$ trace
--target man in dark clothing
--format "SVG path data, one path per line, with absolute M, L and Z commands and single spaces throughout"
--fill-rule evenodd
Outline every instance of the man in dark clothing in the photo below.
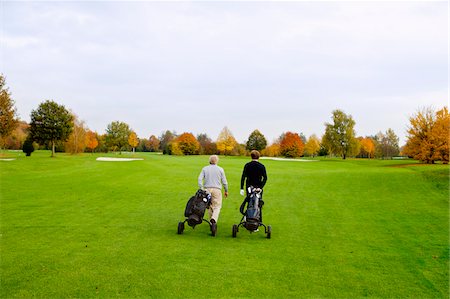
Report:
M 251 186 L 263 189 L 264 185 L 265 185 L 267 180 L 267 176 L 265 166 L 258 161 L 260 154 L 258 151 L 254 150 L 250 152 L 251 154 L 252 161 L 247 163 L 244 168 L 241 179 L 240 190 L 241 188 L 240 194 L 244 197 L 244 189 L 243 191 L 244 184 L 245 180 L 246 192 L 248 196 L 248 187 Z
M 244 206 L 249 199 L 249 187 L 251 186 L 262 189 L 265 185 L 267 180 L 267 176 L 265 166 L 258 161 L 260 154 L 257 150 L 252 150 L 251 155 L 252 161 L 245 164 L 243 172 L 241 177 L 240 192 L 241 196 L 247 195 L 243 202 L 241 206 L 242 211 Z M 262 200 L 263 190 L 260 191 L 261 198 L 259 202 L 260 212 L 260 220 L 262 223 L 262 208 L 264 201 Z M 246 191 L 245 194 L 243 188 L 244 186 L 244 181 L 246 186 Z

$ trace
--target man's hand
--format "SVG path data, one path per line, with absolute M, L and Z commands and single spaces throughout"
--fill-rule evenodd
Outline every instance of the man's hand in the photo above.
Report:
M 243 196 L 244 196 L 244 190 L 242 188 L 240 191 L 240 195 Z
M 228 197 L 228 192 L 224 192 L 225 197 Z

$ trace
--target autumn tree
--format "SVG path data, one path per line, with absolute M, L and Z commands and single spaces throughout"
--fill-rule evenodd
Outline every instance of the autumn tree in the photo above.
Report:
M 265 137 L 260 131 L 256 129 L 250 135 L 246 143 L 246 148 L 248 151 L 255 150 L 261 151 L 261 150 L 265 149 L 267 145 L 267 141 Z
M 448 163 L 449 140 L 450 128 L 450 120 L 447 107 L 446 107 L 436 112 L 433 108 L 429 107 L 418 111 L 417 113 L 410 118 L 410 124 L 407 131 L 407 142 L 404 148 L 404 154 L 426 163 L 433 163 L 441 159 L 444 163 Z
M 202 134 L 197 135 L 197 141 L 199 142 L 200 146 L 199 154 L 205 155 L 209 155 L 216 154 L 217 152 L 217 147 L 215 142 L 213 142 L 211 138 L 205 133 L 200 133 Z
M 399 148 L 399 139 L 393 130 L 389 128 L 385 133 L 380 132 L 376 134 L 374 138 L 375 148 L 375 156 L 379 158 L 383 158 L 383 159 L 387 158 L 391 159 L 393 157 L 398 155 L 400 151 Z
M 185 155 L 193 155 L 198 154 L 200 146 L 200 144 L 192 133 L 188 133 L 186 132 L 177 137 L 176 141 L 177 145 L 182 153 Z
M 72 154 L 83 153 L 86 147 L 86 137 L 87 129 L 84 121 L 78 119 L 78 117 L 74 114 L 72 114 L 73 118 L 73 128 L 72 132 L 69 136 L 67 141 L 65 143 L 65 151 L 70 153 Z
M 146 150 L 150 152 L 154 152 L 158 151 L 160 146 L 160 142 L 158 138 L 154 135 L 151 135 L 145 145 Z
M 280 155 L 280 145 L 278 142 L 274 142 L 261 151 L 261 155 L 264 156 L 272 157 L 276 157 Z
M 359 157 L 366 158 L 374 158 L 375 152 L 375 143 L 373 139 L 369 137 L 361 137 L 357 139 L 359 139 L 361 147 L 360 150 Z
M 51 143 L 52 151 L 52 156 L 54 158 L 56 141 L 65 142 L 69 137 L 73 129 L 73 115 L 62 105 L 60 105 L 53 101 L 49 100 L 40 104 L 36 110 L 32 110 L 31 115 L 30 132 L 32 139 L 40 144 L 45 144 L 49 142 Z
M 135 151 L 136 146 L 140 143 L 139 142 L 138 138 L 135 132 L 131 132 L 128 137 L 128 143 L 132 148 L 133 154 Z
M 15 103 L 11 96 L 11 95 L 8 89 L 5 85 L 5 77 L 0 73 L 0 146 L 3 147 L 5 139 L 13 132 L 17 126 L 18 122 L 16 109 L 14 105 Z
M 449 164 L 449 152 L 450 120 L 450 116 L 447 107 L 444 108 L 436 112 L 436 119 L 434 124 L 431 130 L 432 141 L 435 145 L 435 150 L 432 158 L 436 160 L 441 160 L 445 164 Z
M 356 155 L 358 150 L 359 143 L 355 137 L 355 129 L 354 131 L 355 122 L 351 115 L 346 115 L 343 111 L 339 110 L 335 110 L 332 112 L 333 116 L 332 115 L 333 123 L 325 123 L 326 128 L 325 133 L 322 140 L 323 144 L 328 148 L 329 152 L 341 156 L 344 160 L 348 156 Z
M 97 138 L 97 134 L 91 131 L 89 131 L 86 133 L 85 140 L 85 144 L 87 148 L 91 150 L 91 151 L 93 154 L 95 147 L 96 149 L 99 143 Z
M 304 145 L 302 140 L 298 133 L 286 132 L 283 138 L 280 143 L 280 154 L 283 156 L 293 158 L 302 156 L 304 151 Z
M 317 155 L 320 149 L 320 141 L 318 137 L 314 134 L 310 136 L 305 145 L 304 152 L 305 150 L 305 154 L 306 154 L 313 157 Z
M 174 155 L 179 156 L 184 155 L 184 154 L 180 148 L 178 143 L 175 139 L 168 144 L 166 152 L 169 155 Z
M 128 124 L 118 121 L 114 121 L 107 126 L 106 133 L 106 145 L 115 152 L 117 150 L 122 151 L 123 148 L 127 146 L 128 142 L 128 138 L 131 134 L 131 130 Z
M 228 155 L 232 154 L 234 149 L 235 149 L 238 144 L 236 140 L 229 129 L 225 126 L 222 130 L 219 135 L 216 143 L 217 145 L 217 149 L 219 153 L 224 155 Z
M 168 147 L 171 142 L 177 137 L 177 134 L 168 130 L 164 131 L 166 132 L 163 132 L 159 139 L 160 143 L 161 144 L 159 146 L 164 155 L 165 154 L 169 154 L 169 149 Z
M 7 149 L 18 150 L 22 149 L 23 144 L 26 139 L 28 135 L 29 129 L 29 124 L 24 121 L 18 121 L 17 127 L 13 130 L 11 134 L 5 138 L 4 143 L 5 148 Z

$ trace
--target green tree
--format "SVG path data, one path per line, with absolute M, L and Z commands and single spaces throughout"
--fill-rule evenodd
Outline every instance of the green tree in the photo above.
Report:
M 114 121 L 107 126 L 106 133 L 106 144 L 111 150 L 115 151 L 119 150 L 121 154 L 121 152 L 128 144 L 128 138 L 132 132 L 128 124 L 118 121 Z
M 39 105 L 39 106 L 36 110 L 32 110 L 31 114 L 30 133 L 34 141 L 38 142 L 40 144 L 45 144 L 50 142 L 52 147 L 52 156 L 54 158 L 56 141 L 65 142 L 73 131 L 73 115 L 62 105 L 60 105 L 53 101 L 47 100 Z
M 358 143 L 355 137 L 355 129 L 354 131 L 355 122 L 351 115 L 346 115 L 343 111 L 339 110 L 333 110 L 332 115 L 333 123 L 325 123 L 326 128 L 324 136 L 322 142 L 327 147 L 329 152 L 333 154 L 341 156 L 344 160 L 348 156 L 357 154 L 358 148 Z
M 250 135 L 246 143 L 246 149 L 250 151 L 252 150 L 256 150 L 261 151 L 266 148 L 267 144 L 267 141 L 265 137 L 260 131 L 256 129 Z
M 13 131 L 17 127 L 18 121 L 16 113 L 16 109 L 14 105 L 14 101 L 11 97 L 9 90 L 5 86 L 5 77 L 0 73 L 0 139 L 1 145 L 3 148 L 4 141 Z
M 385 133 L 380 132 L 376 134 L 374 138 L 375 146 L 375 156 L 379 158 L 391 158 L 399 154 L 399 139 L 392 129 L 389 128 Z
M 28 135 L 24 142 L 22 149 L 25 154 L 26 152 L 26 156 L 31 156 L 31 153 L 34 152 L 35 149 L 34 148 L 33 141 L 31 137 L 31 135 Z

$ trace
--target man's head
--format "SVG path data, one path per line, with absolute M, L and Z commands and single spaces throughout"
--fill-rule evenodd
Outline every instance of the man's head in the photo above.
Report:
M 216 165 L 217 164 L 219 159 L 217 155 L 211 155 L 209 159 L 209 163 L 213 165 Z
M 252 159 L 254 160 L 258 160 L 260 156 L 260 153 L 256 150 L 252 150 L 250 154 Z

